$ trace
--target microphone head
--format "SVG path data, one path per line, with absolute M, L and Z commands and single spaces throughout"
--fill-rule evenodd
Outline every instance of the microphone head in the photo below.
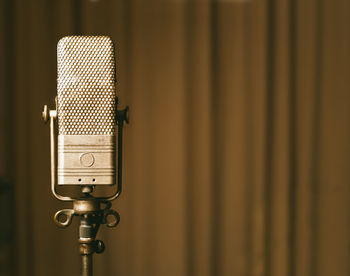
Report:
M 115 85 L 115 70 L 114 47 L 110 38 L 105 36 L 69 36 L 61 39 L 58 43 L 57 51 L 58 71 L 57 89 L 58 139 L 58 185 L 115 185 L 115 147 L 116 104 Z
M 59 42 L 57 48 L 58 78 L 57 83 L 58 95 L 57 99 L 58 121 L 59 134 L 68 135 L 114 135 L 115 131 L 115 68 L 114 47 L 110 38 L 105 36 L 71 36 L 62 38 Z

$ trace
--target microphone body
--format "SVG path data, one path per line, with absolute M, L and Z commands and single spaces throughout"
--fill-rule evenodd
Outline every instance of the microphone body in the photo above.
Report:
M 58 69 L 57 90 L 58 146 L 57 185 L 79 185 L 83 186 L 100 185 L 115 185 L 116 165 L 116 139 L 115 135 L 116 119 L 116 100 L 115 85 L 116 79 L 114 49 L 113 43 L 109 37 L 101 36 L 71 36 L 60 39 L 57 48 L 57 63 Z
M 104 252 L 104 242 L 95 238 L 101 224 L 111 228 L 116 227 L 120 220 L 119 214 L 111 208 L 111 202 L 121 194 L 122 188 L 122 133 L 124 122 L 129 123 L 129 107 L 117 111 L 117 98 L 115 94 L 115 85 L 116 75 L 115 70 L 114 47 L 110 38 L 105 36 L 69 36 L 61 39 L 58 44 L 57 53 L 58 76 L 57 85 L 56 110 L 51 110 L 45 105 L 42 114 L 43 121 L 50 122 L 51 187 L 52 194 L 59 200 L 73 203 L 73 209 L 61 209 L 55 213 L 54 220 L 57 226 L 64 228 L 69 227 L 75 215 L 80 218 L 79 231 L 79 250 L 82 257 L 82 276 L 92 275 L 92 254 Z M 56 189 L 58 185 L 79 185 L 83 194 L 77 197 L 62 195 Z M 95 185 L 112 185 L 117 183 L 114 194 L 102 197 L 97 197 L 92 194 Z M 58 120 L 58 145 L 56 156 L 55 135 L 55 124 Z M 118 130 L 118 151 L 116 147 L 116 126 Z

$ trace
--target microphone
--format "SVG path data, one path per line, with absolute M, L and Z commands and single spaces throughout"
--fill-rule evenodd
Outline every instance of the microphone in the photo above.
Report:
M 113 185 L 115 181 L 115 140 L 116 108 L 114 47 L 110 38 L 103 36 L 72 36 L 63 38 L 58 42 L 57 53 L 58 77 L 57 82 L 58 140 L 58 185 L 78 185 L 82 186 L 101 185 Z
M 120 195 L 122 188 L 122 132 L 124 122 L 129 123 L 129 106 L 121 110 L 117 110 L 118 100 L 115 90 L 116 77 L 114 47 L 111 39 L 106 36 L 68 36 L 59 40 L 57 48 L 57 87 L 56 110 L 49 110 L 45 104 L 42 116 L 45 122 L 50 121 L 51 189 L 54 196 L 61 201 L 73 201 L 73 209 L 64 209 L 57 212 L 54 216 L 55 223 L 60 227 L 68 227 L 71 223 L 74 216 L 80 216 L 79 235 L 80 253 L 82 257 L 82 276 L 92 276 L 92 254 L 104 252 L 104 243 L 100 240 L 95 240 L 100 225 L 104 224 L 108 227 L 114 227 L 119 223 L 120 217 L 118 213 L 111 209 L 111 201 L 115 199 Z M 117 188 L 113 195 L 105 197 L 96 197 L 91 194 L 95 186 L 113 185 L 117 182 Z M 57 185 L 64 186 L 80 186 L 83 196 L 77 198 L 60 194 L 57 190 Z M 57 153 L 57 167 L 56 169 L 55 124 L 56 119 L 58 120 Z M 115 135 L 117 129 L 118 135 Z

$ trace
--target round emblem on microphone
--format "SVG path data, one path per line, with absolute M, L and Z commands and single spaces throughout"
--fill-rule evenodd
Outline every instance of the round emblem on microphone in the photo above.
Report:
M 85 153 L 80 156 L 80 161 L 81 165 L 83 165 L 85 167 L 90 167 L 94 164 L 95 160 L 95 159 L 92 153 Z

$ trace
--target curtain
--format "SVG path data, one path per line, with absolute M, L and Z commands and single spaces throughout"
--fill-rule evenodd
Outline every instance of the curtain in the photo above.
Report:
M 0 177 L 12 186 L 15 196 L 2 209 L 2 224 L 14 226 L 5 246 L 1 243 L 1 275 L 35 276 L 79 275 L 80 261 L 77 238 L 78 218 L 68 229 L 57 229 L 52 218 L 55 211 L 72 206 L 56 200 L 51 194 L 49 180 L 49 128 L 41 120 L 40 113 L 45 103 L 53 109 L 56 92 L 56 44 L 65 35 L 110 35 L 116 45 L 117 92 L 122 106 L 130 105 L 130 124 L 125 126 L 124 143 L 123 194 L 112 205 L 121 214 L 121 222 L 115 230 L 101 227 L 98 237 L 106 243 L 106 252 L 94 256 L 94 275 L 211 276 L 310 276 L 349 275 L 350 213 L 350 2 L 345 0 L 154 0 L 150 1 L 94 0 L 3 0 L 0 4 L 1 15 L 0 32 Z

